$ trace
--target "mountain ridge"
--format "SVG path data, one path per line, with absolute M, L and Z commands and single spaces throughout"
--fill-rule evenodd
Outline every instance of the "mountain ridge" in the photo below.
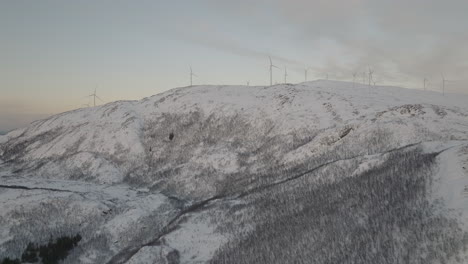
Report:
M 314 254 L 318 264 L 340 259 L 350 250 L 356 252 L 348 263 L 394 263 L 408 258 L 414 263 L 436 263 L 440 261 L 463 263 L 467 252 L 462 248 L 468 244 L 468 201 L 462 194 L 464 186 L 468 186 L 467 175 L 463 168 L 468 162 L 468 96 L 450 95 L 392 87 L 368 86 L 343 82 L 319 80 L 305 83 L 268 86 L 198 86 L 177 88 L 137 101 L 120 101 L 92 108 L 79 109 L 50 117 L 0 137 L 0 197 L 4 197 L 3 228 L 0 232 L 8 239 L 0 240 L 0 257 L 17 257 L 28 242 L 40 243 L 53 234 L 81 235 L 82 240 L 66 262 L 150 263 L 168 261 L 176 263 L 250 263 L 254 262 L 275 263 L 303 261 Z M 49 214 L 62 219 L 54 225 L 40 230 L 24 227 L 32 221 L 34 212 L 49 212 L 37 219 L 48 219 Z M 47 202 L 39 204 L 21 197 L 15 202 L 6 197 L 20 197 L 28 192 Z M 409 253 L 403 250 L 415 241 L 422 243 Z M 15 208 L 18 204 L 30 208 L 21 214 Z M 380 247 L 384 241 L 392 241 L 393 247 Z M 410 232 L 420 227 L 422 238 Z M 335 233 L 351 239 L 341 242 Z M 353 241 L 361 243 L 362 249 L 354 248 Z M 370 238 L 372 232 L 379 234 L 376 241 Z M 329 251 L 316 251 L 320 244 Z M 50 201 L 59 201 L 62 210 Z M 276 244 L 286 244 L 283 249 L 276 248 Z M 210 245 L 203 249 L 199 243 Z M 447 244 L 450 250 L 439 247 Z M 354 211 L 343 211 L 350 206 Z M 334 213 L 339 207 L 343 213 Z M 387 235 L 398 234 L 399 238 Z

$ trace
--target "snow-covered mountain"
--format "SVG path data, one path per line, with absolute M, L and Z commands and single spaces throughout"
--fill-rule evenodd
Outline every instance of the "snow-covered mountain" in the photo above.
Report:
M 179 88 L 138 101 L 120 101 L 97 107 L 80 109 L 50 117 L 0 137 L 0 258 L 20 259 L 28 244 L 43 245 L 57 237 L 81 235 L 81 239 L 65 259 L 65 263 L 468 263 L 468 96 L 389 87 L 370 87 L 351 83 L 319 80 L 295 85 L 290 84 L 265 87 L 239 86 L 198 86 Z

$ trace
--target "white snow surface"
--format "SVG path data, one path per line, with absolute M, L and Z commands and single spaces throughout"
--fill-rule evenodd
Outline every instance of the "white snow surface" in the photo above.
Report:
M 306 127 L 322 129 L 369 118 L 391 119 L 411 116 L 424 118 L 424 122 L 432 128 L 444 131 L 444 125 L 450 122 L 450 129 L 466 132 L 467 95 L 451 94 L 442 97 L 439 93 L 393 87 L 378 87 L 357 86 L 353 88 L 351 83 L 332 81 L 316 81 L 293 85 L 277 85 L 268 87 L 236 86 L 198 86 L 179 88 L 138 101 L 120 101 L 96 107 L 79 109 L 54 116 L 47 119 L 35 122 L 27 128 L 14 131 L 0 138 L 3 142 L 19 136 L 31 138 L 42 133 L 57 130 L 61 132 L 59 137 L 46 144 L 29 145 L 27 154 L 23 159 L 34 159 L 62 155 L 70 148 L 75 147 L 78 151 L 114 154 L 121 146 L 129 156 L 143 154 L 145 148 L 140 138 L 145 123 L 165 113 L 180 114 L 187 114 L 199 108 L 207 116 L 214 114 L 220 116 L 229 116 L 242 113 L 253 122 L 261 122 L 268 119 L 275 120 L 275 131 L 285 134 L 288 132 Z
M 173 196 L 190 205 L 218 194 L 227 187 L 222 185 L 237 173 L 256 173 L 271 165 L 262 163 L 267 158 L 253 155 L 244 160 L 240 158 L 243 151 L 261 150 L 264 146 L 255 140 L 261 135 L 272 140 L 281 139 L 284 145 L 293 145 L 293 149 L 285 150 L 275 144 L 270 151 L 276 166 L 284 166 L 321 156 L 328 150 L 346 145 L 360 157 L 359 164 L 348 176 L 358 175 L 382 163 L 380 152 L 369 149 L 356 150 L 377 131 L 390 132 L 387 148 L 394 149 L 416 143 L 426 152 L 443 151 L 437 159 L 438 168 L 433 198 L 440 201 L 442 210 L 459 221 L 468 232 L 468 95 L 442 94 L 434 92 L 382 86 L 368 86 L 345 82 L 320 80 L 293 85 L 254 86 L 198 86 L 178 88 L 138 101 L 119 101 L 96 107 L 78 109 L 34 122 L 29 126 L 0 137 L 0 186 L 0 248 L 0 253 L 6 256 L 4 244 L 15 241 L 16 227 L 22 227 L 29 218 L 26 212 L 37 210 L 48 213 L 48 202 L 65 201 L 61 208 L 67 208 L 69 217 L 75 219 L 72 230 L 83 230 L 82 224 L 93 234 L 83 239 L 92 245 L 102 236 L 106 237 L 108 252 L 102 256 L 92 250 L 85 252 L 75 251 L 77 262 L 109 261 L 110 257 L 131 246 L 139 239 L 147 244 L 181 210 L 169 196 Z M 193 213 L 175 230 L 165 235 L 163 245 L 146 245 L 129 258 L 127 263 L 164 263 L 174 249 L 180 254 L 180 263 L 207 263 L 221 246 L 229 241 L 229 236 L 216 229 L 216 224 L 207 217 Z M 200 139 L 197 131 L 221 131 Z M 52 230 L 54 225 L 66 225 L 52 221 L 43 230 Z M 227 134 L 238 129 L 246 134 L 232 136 Z M 35 190 L 8 189 L 7 186 L 19 186 Z M 88 222 L 93 216 L 99 219 L 94 226 Z M 303 143 L 296 143 L 298 133 L 303 135 Z M 172 141 L 167 137 L 171 131 L 175 136 Z M 193 129 L 185 134 L 184 128 Z

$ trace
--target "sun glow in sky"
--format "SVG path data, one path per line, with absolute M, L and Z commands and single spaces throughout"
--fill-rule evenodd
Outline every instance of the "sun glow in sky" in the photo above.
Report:
M 19 0 L 0 0 L 0 132 L 23 126 L 33 120 L 55 113 L 83 107 L 93 102 L 87 96 L 97 88 L 97 94 L 106 102 L 125 99 L 140 99 L 172 88 L 189 85 L 189 66 L 197 75 L 193 84 L 238 84 L 267 85 L 269 81 L 268 56 L 271 55 L 276 65 L 288 68 L 290 82 L 304 82 L 304 67 L 309 68 L 309 79 L 324 78 L 327 74 L 330 79 L 352 80 L 352 73 L 366 71 L 369 66 L 375 70 L 377 84 L 421 88 L 424 78 L 429 78 L 428 89 L 440 90 L 442 72 L 449 81 L 448 92 L 468 92 L 466 82 L 468 70 L 468 17 L 465 13 L 468 8 L 468 2 L 460 0 L 443 1 L 435 0 L 338 0 L 318 1 L 296 0 L 245 0 L 231 1 L 223 0 L 175 1 L 145 0 L 126 1 L 120 0 L 83 1 L 43 0 L 39 1 Z M 282 71 L 276 71 L 273 82 L 282 82 Z

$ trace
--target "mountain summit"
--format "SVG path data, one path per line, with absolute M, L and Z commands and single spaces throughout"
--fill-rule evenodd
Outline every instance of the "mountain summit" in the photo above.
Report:
M 468 96 L 381 86 L 368 86 L 344 82 L 319 80 L 305 83 L 268 86 L 197 86 L 178 88 L 138 101 L 118 101 L 101 106 L 79 109 L 50 117 L 0 137 L 0 259 L 17 259 L 34 254 L 34 248 L 49 245 L 66 237 L 76 238 L 62 259 L 69 263 L 468 263 Z

